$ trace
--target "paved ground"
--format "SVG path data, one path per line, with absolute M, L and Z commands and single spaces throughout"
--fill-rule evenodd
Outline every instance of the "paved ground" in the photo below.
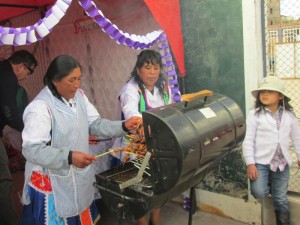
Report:
M 201 211 L 197 211 L 192 218 L 192 224 L 189 224 L 189 214 L 183 208 L 180 204 L 174 202 L 170 202 L 161 208 L 161 219 L 164 225 L 208 225 L 245 225 L 245 223 L 238 222 L 230 219 L 218 216 L 213 214 L 207 213 Z M 22 189 L 24 177 L 23 172 L 13 173 L 14 185 L 14 194 L 15 204 L 17 209 L 18 215 L 21 215 L 22 209 L 19 198 L 18 193 L 20 194 Z M 101 204 L 100 209 L 102 216 L 99 225 L 121 225 L 116 216 L 111 213 L 105 206 L 104 204 Z M 123 223 L 122 225 L 134 225 L 136 221 L 120 221 Z
M 193 216 L 190 224 L 189 223 L 189 213 L 184 210 L 180 204 L 171 201 L 161 208 L 161 218 L 163 225 L 219 225 L 245 225 L 245 223 L 240 222 L 229 219 L 212 214 L 203 212 L 198 210 Z M 137 224 L 133 221 L 123 221 L 119 222 L 115 216 L 102 204 L 101 208 L 102 216 L 101 220 L 99 225 L 134 225 Z

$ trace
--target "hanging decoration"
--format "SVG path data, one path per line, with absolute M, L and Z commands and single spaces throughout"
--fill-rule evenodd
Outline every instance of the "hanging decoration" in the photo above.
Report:
M 81 5 L 87 14 L 89 16 L 94 19 L 103 31 L 119 44 L 122 44 L 135 49 L 146 49 L 152 47 L 154 44 L 159 43 L 159 49 L 165 63 L 164 65 L 167 75 L 168 75 L 169 85 L 171 89 L 173 99 L 176 103 L 181 100 L 181 96 L 177 79 L 177 75 L 166 36 L 162 30 L 150 32 L 145 36 L 138 35 L 125 33 L 119 29 L 116 25 L 112 24 L 110 20 L 106 18 L 103 14 L 91 0 L 79 0 L 80 5 Z
M 71 4 L 73 0 L 57 0 L 55 4 L 47 11 L 45 17 L 33 25 L 25 27 L 17 28 L 4 27 L 0 27 L 0 45 L 15 45 L 15 46 L 32 44 L 37 41 L 42 39 L 50 33 L 55 25 L 57 25 L 61 18 L 65 15 L 67 10 Z M 79 3 L 83 8 L 87 15 L 94 19 L 96 23 L 100 26 L 102 30 L 118 43 L 123 44 L 129 47 L 136 49 L 140 49 L 149 48 L 158 42 L 159 35 L 163 32 L 160 30 L 151 32 L 143 36 L 141 35 L 129 34 L 122 31 L 118 29 L 117 25 L 112 24 L 110 20 L 104 17 L 103 13 L 99 10 L 93 1 L 89 0 L 79 0 Z
M 31 26 L 16 28 L 4 27 L 0 27 L 0 45 L 13 45 L 17 46 L 24 45 L 28 45 L 34 43 L 39 40 L 43 39 L 44 37 L 50 33 L 53 28 L 60 20 L 64 16 L 72 1 L 73 0 L 57 0 L 55 4 L 47 11 L 44 18 L 39 20 L 38 22 Z
M 134 49 L 147 49 L 160 42 L 159 49 L 165 62 L 165 66 L 174 101 L 180 101 L 181 98 L 178 86 L 176 69 L 175 68 L 170 51 L 167 38 L 163 31 L 161 30 L 154 31 L 145 35 L 129 34 L 121 30 L 107 18 L 103 14 L 98 8 L 92 0 L 78 0 L 83 9 L 89 17 L 91 17 L 99 26 L 103 31 L 119 44 L 125 45 Z M 31 26 L 23 27 L 20 28 L 0 27 L 0 45 L 13 45 L 17 46 L 22 45 L 28 45 L 42 39 L 51 32 L 53 28 L 61 19 L 66 13 L 73 0 L 57 0 L 55 4 L 47 11 L 44 18 L 39 20 L 38 22 Z
M 112 22 L 103 15 L 103 14 L 98 8 L 93 1 L 89 0 L 79 0 L 79 4 L 80 4 L 87 15 L 94 19 L 94 20 L 100 27 L 103 31 L 119 44 L 122 44 L 135 49 L 144 49 L 152 47 L 155 44 L 159 41 L 159 37 L 160 35 L 163 31 L 162 30 L 154 31 L 145 35 L 145 36 L 140 35 L 132 34 L 131 35 L 120 30 L 118 28 L 116 25 L 112 24 Z
M 181 101 L 181 97 L 179 89 L 179 87 L 176 70 L 175 66 L 173 62 L 172 56 L 170 50 L 167 38 L 165 34 L 163 33 L 164 34 L 160 35 L 160 42 L 159 40 L 158 47 L 161 55 L 162 55 L 165 71 L 168 77 L 168 82 L 171 89 L 172 96 L 174 101 L 177 102 Z

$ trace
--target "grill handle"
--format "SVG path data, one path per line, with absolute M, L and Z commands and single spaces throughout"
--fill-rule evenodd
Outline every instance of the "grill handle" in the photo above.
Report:
M 205 97 L 212 96 L 213 94 L 213 92 L 209 90 L 204 90 L 194 93 L 189 94 L 185 94 L 181 96 L 182 100 L 186 102 L 189 102 L 196 99 L 200 97 Z

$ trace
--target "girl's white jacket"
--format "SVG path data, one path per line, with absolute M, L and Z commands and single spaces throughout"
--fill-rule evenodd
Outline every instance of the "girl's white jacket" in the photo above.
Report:
M 280 144 L 284 157 L 289 165 L 290 167 L 292 163 L 291 156 L 289 150 L 290 140 L 292 141 L 296 154 L 298 161 L 300 160 L 300 130 L 298 125 L 298 121 L 293 112 L 285 110 L 283 112 L 281 122 L 279 129 L 277 129 L 276 122 L 269 112 L 260 112 L 259 114 L 255 114 L 258 109 L 254 109 L 249 112 L 247 119 L 246 124 L 247 125 L 245 138 L 243 142 L 243 153 L 246 165 L 254 164 L 256 163 L 265 165 L 269 164 L 276 151 L 277 145 Z

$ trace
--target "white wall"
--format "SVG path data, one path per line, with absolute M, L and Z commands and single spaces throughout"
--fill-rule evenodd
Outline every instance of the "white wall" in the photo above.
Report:
M 245 88 L 246 114 L 248 113 L 250 108 L 253 107 L 254 99 L 251 94 L 251 90 L 257 88 L 259 82 L 263 77 L 263 60 L 262 37 L 261 6 L 261 2 L 264 0 L 242 0 L 243 8 L 243 25 L 244 47 L 244 60 L 245 82 Z

